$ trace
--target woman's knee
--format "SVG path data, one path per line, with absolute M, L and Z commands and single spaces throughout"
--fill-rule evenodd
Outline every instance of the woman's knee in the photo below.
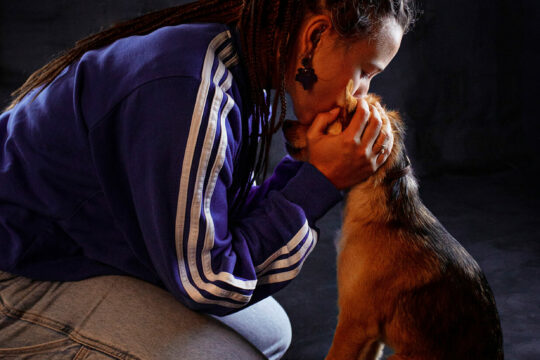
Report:
M 220 321 L 236 331 L 252 344 L 268 358 L 272 360 L 281 358 L 285 354 L 291 343 L 292 337 L 292 331 L 290 321 L 285 311 L 277 301 L 273 298 L 269 297 L 245 309 L 233 314 L 223 317 L 215 317 Z

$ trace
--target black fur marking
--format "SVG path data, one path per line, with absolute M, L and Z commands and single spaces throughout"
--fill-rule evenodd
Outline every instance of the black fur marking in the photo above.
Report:
M 472 257 L 463 247 L 444 227 L 421 201 L 418 191 L 418 186 L 402 141 L 405 128 L 396 122 L 397 138 L 403 151 L 383 181 L 386 190 L 388 211 L 391 215 L 390 226 L 401 232 L 405 241 L 426 255 L 432 254 L 437 266 L 428 270 L 433 272 L 434 278 L 416 288 L 400 294 L 394 315 L 400 317 L 407 325 L 411 332 L 418 334 L 419 345 L 438 354 L 437 359 L 442 360 L 468 359 L 473 360 L 504 360 L 503 340 L 499 317 L 492 291 L 482 270 Z

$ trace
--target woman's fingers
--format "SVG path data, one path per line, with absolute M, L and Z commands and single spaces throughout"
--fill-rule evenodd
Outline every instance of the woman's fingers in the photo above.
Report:
M 344 189 L 363 181 L 373 174 L 389 157 L 393 143 L 393 137 L 391 123 L 384 110 L 379 104 L 369 105 L 365 99 L 359 99 L 356 111 L 348 127 L 338 136 L 325 134 L 329 125 L 336 121 L 339 114 L 339 109 L 317 115 L 308 131 L 307 160 L 317 168 L 339 189 Z
M 374 105 L 370 105 L 371 115 L 368 122 L 367 126 L 364 131 L 361 138 L 361 143 L 365 149 L 372 150 L 373 146 L 379 135 L 382 127 L 382 120 L 381 115 Z
M 393 142 L 393 135 L 390 120 L 378 102 L 375 106 L 381 115 L 383 126 L 377 138 L 373 147 L 373 152 L 377 154 L 381 152 L 390 152 L 392 148 Z
M 385 111 L 379 103 L 373 104 L 369 104 L 362 99 L 365 104 L 357 109 L 357 113 L 360 111 L 359 117 L 350 121 L 354 126 L 351 130 L 351 125 L 346 129 L 355 132 L 354 136 L 355 142 L 359 145 L 359 149 L 363 152 L 371 164 L 374 171 L 380 167 L 387 159 L 391 152 L 393 144 L 393 135 L 390 120 L 387 116 Z M 363 121 L 358 121 L 360 119 Z
M 378 138 L 373 148 L 373 152 L 374 152 L 376 156 L 375 169 L 378 169 L 381 165 L 385 163 L 392 151 L 394 139 L 394 137 L 390 120 L 386 115 L 383 115 L 383 126 L 381 130 Z
M 376 158 L 375 165 L 375 169 L 377 169 L 385 163 L 388 158 L 390 154 L 390 152 L 389 152 L 385 151 L 387 152 L 382 152 L 377 155 Z
M 349 124 L 343 133 L 344 137 L 353 138 L 356 144 L 360 144 L 362 135 L 365 129 L 369 119 L 370 115 L 370 108 L 367 102 L 363 99 L 359 99 L 356 110 Z
M 307 132 L 307 137 L 314 137 L 324 135 L 325 131 L 329 124 L 335 121 L 340 112 L 340 108 L 335 108 L 328 112 L 318 114 L 309 128 Z

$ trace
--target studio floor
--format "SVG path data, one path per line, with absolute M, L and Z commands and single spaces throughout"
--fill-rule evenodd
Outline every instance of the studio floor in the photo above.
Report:
M 494 292 L 503 328 L 505 360 L 540 360 L 540 206 L 540 191 L 534 187 L 534 180 L 515 170 L 510 172 L 482 175 L 450 175 L 420 179 L 420 190 L 423 201 L 448 230 L 468 251 L 482 267 Z M 337 318 L 334 237 L 340 223 L 341 205 L 337 205 L 319 223 L 322 232 L 317 247 L 306 262 L 299 277 L 288 287 L 275 296 L 288 312 L 293 326 L 293 342 L 285 358 L 289 360 L 309 360 L 324 359 L 332 340 Z M 384 359 L 392 352 L 385 349 Z

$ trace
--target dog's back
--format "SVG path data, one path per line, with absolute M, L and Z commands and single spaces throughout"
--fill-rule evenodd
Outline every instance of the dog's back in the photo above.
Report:
M 404 154 L 401 160 L 396 162 L 395 169 L 386 171 L 386 178 L 374 178 L 366 183 L 351 190 L 347 200 L 338 270 L 342 273 L 339 279 L 340 311 L 361 306 L 368 308 L 371 315 L 380 326 L 377 340 L 390 346 L 397 352 L 392 359 L 483 360 L 503 360 L 502 337 L 499 318 L 492 292 L 482 271 L 470 254 L 454 239 L 424 205 L 419 198 L 416 181 L 412 174 L 404 172 L 396 176 L 387 176 L 397 173 L 407 166 Z M 356 300 L 349 296 L 351 288 L 371 289 L 371 293 L 356 294 Z M 357 276 L 351 277 L 350 273 L 356 264 Z M 374 299 L 369 303 L 359 299 L 368 297 Z M 363 262 L 362 271 L 358 267 L 359 262 Z
M 428 281 L 416 283 L 411 280 L 411 286 L 396 295 L 393 319 L 389 321 L 385 333 L 390 337 L 387 341 L 404 354 L 422 349 L 427 350 L 426 359 L 454 360 L 458 359 L 485 360 L 502 360 L 504 356 L 500 323 L 493 295 L 484 274 L 476 262 L 458 242 L 450 235 L 425 206 L 418 202 L 417 211 L 409 216 L 416 216 L 418 222 L 423 222 L 424 226 L 415 228 L 405 223 L 401 233 L 404 247 L 415 247 L 426 257 L 430 257 L 432 261 L 415 263 L 412 268 L 428 265 L 432 268 L 417 271 L 431 271 L 431 276 Z M 419 344 L 403 342 L 402 333 L 392 333 L 392 327 L 394 322 L 400 322 L 399 329 L 406 328 L 408 332 L 416 333 Z

